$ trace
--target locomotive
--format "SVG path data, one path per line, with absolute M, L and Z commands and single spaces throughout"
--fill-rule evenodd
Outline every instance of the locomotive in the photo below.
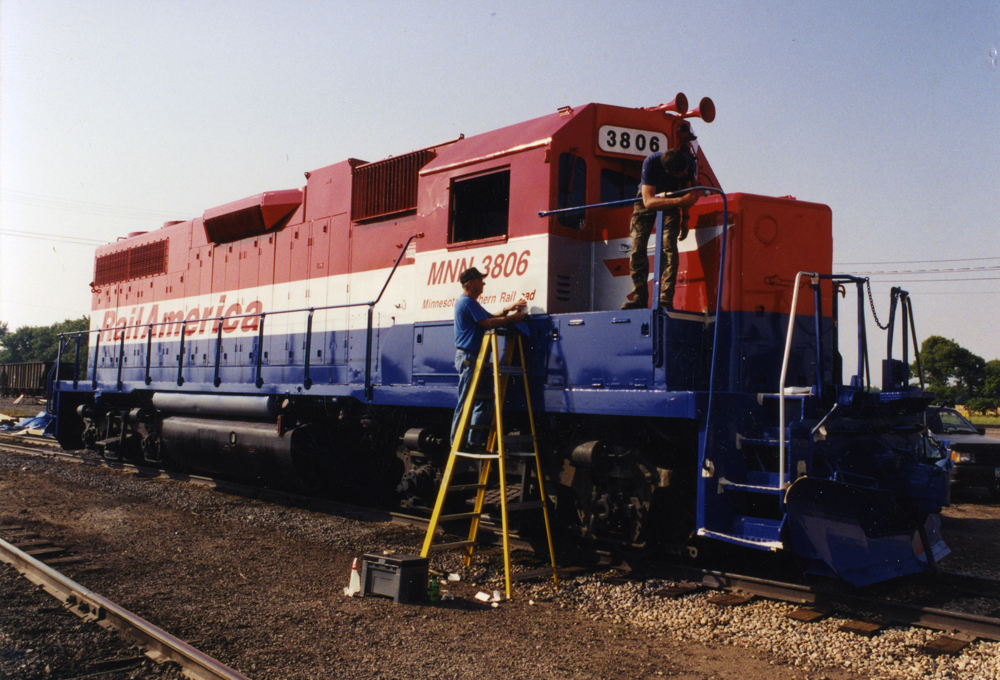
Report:
M 448 435 L 457 392 L 452 315 L 462 270 L 475 266 L 488 276 L 481 303 L 490 310 L 525 298 L 530 316 L 520 325 L 548 492 L 560 525 L 600 542 L 680 548 L 716 544 L 794 555 L 812 572 L 862 585 L 924 570 L 947 551 L 938 531 L 939 512 L 948 502 L 948 469 L 928 453 L 919 417 L 933 395 L 908 384 L 908 351 L 917 346 L 908 294 L 893 288 L 881 389 L 871 386 L 864 293 L 867 279 L 832 273 L 832 216 L 829 207 L 792 198 L 724 192 L 702 148 L 696 148 L 699 200 L 690 210 L 690 234 L 680 242 L 680 265 L 673 308 L 620 309 L 631 287 L 629 221 L 645 156 L 675 146 L 681 121 L 713 122 L 716 108 L 707 97 L 693 110 L 681 94 L 669 103 L 642 109 L 596 104 L 563 108 L 536 119 L 373 162 L 350 159 L 306 173 L 304 187 L 261 193 L 96 249 L 90 332 L 62 337 L 59 361 L 74 364 L 79 379 L 54 381 L 52 403 L 62 447 L 95 449 L 108 458 L 133 457 L 273 484 L 334 487 L 409 507 L 429 507 L 449 448 Z M 845 383 L 840 341 L 842 296 L 857 291 L 858 370 Z M 893 355 L 897 310 L 901 319 L 902 359 Z M 660 250 L 651 244 L 651 290 L 656 284 Z

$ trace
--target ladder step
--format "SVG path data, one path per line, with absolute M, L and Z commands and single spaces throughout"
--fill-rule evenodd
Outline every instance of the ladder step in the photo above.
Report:
M 786 387 L 784 395 L 785 399 L 804 399 L 807 397 L 812 396 L 812 387 Z M 780 399 L 782 395 L 778 392 L 774 393 L 758 393 L 757 395 L 759 403 L 765 399 Z
M 488 453 L 467 452 L 457 451 L 452 454 L 458 457 L 483 460 L 495 460 L 500 458 L 498 453 Z
M 447 515 L 443 515 L 438 518 L 440 522 L 460 520 L 461 519 L 470 519 L 480 517 L 482 513 L 472 512 L 468 512 L 464 513 L 459 513 Z
M 780 542 L 782 521 L 778 520 L 747 516 L 736 516 L 733 523 L 733 534 L 751 541 L 760 542 Z
M 754 539 L 727 533 L 714 531 L 703 528 L 697 530 L 697 536 L 712 537 L 723 541 L 740 545 L 745 545 L 760 548 L 773 550 L 782 549 L 786 546 L 779 540 Z
M 485 489 L 488 487 L 484 484 L 470 483 L 468 484 L 453 485 L 448 487 L 448 491 L 461 491 L 476 490 Z
M 743 491 L 777 495 L 782 493 L 782 489 L 778 487 L 756 485 L 735 483 L 724 479 L 719 484 L 728 490 Z
M 432 545 L 430 547 L 430 551 L 443 551 L 474 546 L 477 542 L 470 540 Z
M 727 479 L 723 477 L 720 481 L 720 485 L 727 490 L 751 492 L 752 493 L 773 494 L 778 495 L 782 493 L 779 477 L 777 473 L 758 471 L 747 471 L 745 480 L 739 482 Z

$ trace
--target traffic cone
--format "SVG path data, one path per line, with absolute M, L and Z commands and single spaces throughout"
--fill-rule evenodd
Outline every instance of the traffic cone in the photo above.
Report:
M 346 596 L 353 597 L 361 594 L 361 583 L 360 574 L 358 570 L 358 559 L 354 557 L 350 578 L 349 586 L 343 589 Z

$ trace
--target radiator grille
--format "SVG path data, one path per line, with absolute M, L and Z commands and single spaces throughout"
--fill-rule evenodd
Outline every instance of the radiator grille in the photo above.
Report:
M 359 221 L 382 219 L 416 210 L 417 202 L 418 176 L 420 169 L 434 158 L 435 153 L 431 150 L 424 150 L 360 166 L 353 170 L 352 197 L 352 220 Z
M 161 240 L 98 257 L 95 264 L 95 276 L 94 285 L 98 286 L 111 284 L 116 282 L 163 274 L 167 273 L 168 240 Z

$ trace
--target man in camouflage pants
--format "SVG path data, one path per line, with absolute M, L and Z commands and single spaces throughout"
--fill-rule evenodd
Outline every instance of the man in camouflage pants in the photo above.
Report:
M 648 294 L 647 283 L 649 271 L 648 257 L 646 253 L 648 241 L 655 223 L 656 212 L 661 210 L 664 214 L 661 242 L 663 269 L 660 297 L 661 308 L 672 309 L 679 259 L 677 244 L 679 234 L 686 233 L 687 209 L 697 201 L 697 192 L 691 192 L 678 197 L 666 198 L 662 194 L 674 192 L 689 186 L 693 180 L 690 159 L 678 149 L 672 149 L 665 152 L 650 154 L 643 163 L 639 196 L 643 203 L 636 203 L 631 222 L 632 248 L 630 258 L 630 273 L 634 288 L 621 309 L 636 309 L 648 307 Z

